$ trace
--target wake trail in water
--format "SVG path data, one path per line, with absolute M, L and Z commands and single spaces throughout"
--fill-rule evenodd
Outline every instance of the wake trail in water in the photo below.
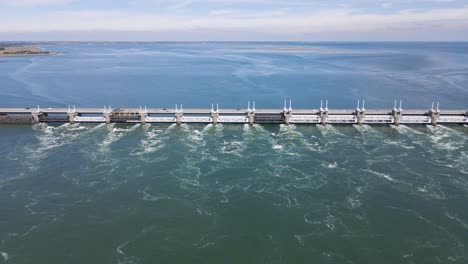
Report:
M 51 93 L 44 92 L 42 86 L 37 82 L 29 80 L 31 77 L 31 73 L 38 73 L 35 69 L 40 67 L 42 62 L 45 58 L 40 57 L 37 57 L 29 59 L 30 63 L 18 69 L 14 73 L 9 73 L 9 77 L 13 80 L 21 84 L 24 90 L 28 93 L 33 97 L 42 99 L 42 101 L 51 103 L 55 103 L 60 105 L 64 105 L 63 101 L 56 97 L 51 95 Z M 24 95 L 15 95 L 20 97 L 24 97 Z

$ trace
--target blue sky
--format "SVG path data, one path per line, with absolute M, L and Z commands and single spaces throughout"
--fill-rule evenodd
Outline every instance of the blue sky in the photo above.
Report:
M 346 1 L 332 0 L 182 0 L 0 0 L 0 40 L 189 40 L 288 40 L 311 41 L 346 41 L 431 40 L 435 41 L 468 40 L 468 0 L 350 0 Z

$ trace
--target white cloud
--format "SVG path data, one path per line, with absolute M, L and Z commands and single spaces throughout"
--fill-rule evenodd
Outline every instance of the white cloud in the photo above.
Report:
M 38 6 L 57 5 L 65 5 L 70 3 L 74 1 L 75 0 L 0 0 L 0 4 L 3 5 L 15 7 L 31 7 Z
M 434 22 L 441 23 L 461 23 L 466 25 L 468 21 L 468 5 L 463 8 L 439 9 L 420 12 L 413 10 L 402 11 L 391 14 L 374 14 L 358 13 L 351 9 L 335 9 L 321 11 L 304 15 L 296 15 L 278 12 L 267 13 L 263 12 L 234 12 L 225 10 L 214 12 L 218 14 L 226 13 L 236 14 L 228 17 L 207 17 L 200 15 L 163 15 L 135 14 L 114 11 L 98 12 L 57 12 L 32 20 L 25 18 L 0 25 L 0 29 L 13 29 L 17 28 L 39 30 L 54 29 L 58 30 L 77 29 L 107 29 L 140 30 L 163 30 L 201 28 L 241 28 L 283 30 L 300 30 L 304 29 L 325 31 L 332 30 L 344 30 L 371 29 L 391 27 L 400 27 L 429 24 Z
M 106 30 L 129 31 L 170 32 L 174 34 L 192 32 L 209 32 L 209 36 L 229 32 L 242 32 L 253 35 L 257 34 L 292 35 L 307 36 L 307 34 L 320 33 L 339 36 L 340 34 L 357 35 L 372 32 L 383 35 L 387 32 L 404 32 L 410 36 L 409 32 L 430 31 L 438 30 L 442 32 L 459 32 L 468 28 L 468 5 L 460 8 L 438 8 L 423 11 L 417 10 L 404 10 L 388 14 L 374 13 L 365 13 L 361 10 L 349 8 L 341 8 L 310 12 L 303 12 L 299 14 L 282 9 L 252 12 L 247 10 L 213 9 L 208 16 L 201 14 L 172 13 L 168 14 L 134 13 L 127 11 L 72 11 L 50 12 L 32 17 L 4 16 L 0 25 L 0 32 L 32 32 L 55 31 L 87 31 Z
M 236 12 L 235 10 L 219 9 L 217 10 L 211 10 L 209 13 L 210 15 L 215 16 L 220 16 L 234 13 Z
M 192 4 L 192 1 L 190 0 L 185 0 L 181 1 L 173 1 L 176 2 L 168 7 L 171 9 L 179 9 L 184 8 Z
M 393 4 L 388 2 L 386 3 L 382 3 L 381 6 L 383 8 L 388 8 L 392 7 Z

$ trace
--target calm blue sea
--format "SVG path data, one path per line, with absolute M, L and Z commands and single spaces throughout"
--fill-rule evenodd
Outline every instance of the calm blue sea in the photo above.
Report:
M 66 264 L 241 263 L 468 263 L 468 127 L 462 125 L 444 126 L 384 126 L 186 125 L 65 124 L 61 125 L 0 125 L 0 263 L 31 264 Z M 207 43 L 66 43 L 43 45 L 44 49 L 61 52 L 56 56 L 0 58 L 0 107 L 55 107 L 73 105 L 84 107 L 121 106 L 173 107 L 175 103 L 190 107 L 211 107 L 212 103 L 228 108 L 246 107 L 249 100 L 257 102 L 257 108 L 281 108 L 284 99 L 292 99 L 293 108 L 318 108 L 321 99 L 329 99 L 329 108 L 355 108 L 357 99 L 366 99 L 366 108 L 392 108 L 394 99 L 403 99 L 403 108 L 430 108 L 432 101 L 439 101 L 442 109 L 468 109 L 468 43 Z

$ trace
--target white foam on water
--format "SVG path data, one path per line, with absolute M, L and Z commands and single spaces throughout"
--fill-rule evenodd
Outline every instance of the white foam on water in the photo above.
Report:
M 330 169 L 333 169 L 338 167 L 338 163 L 335 161 L 332 163 L 321 163 L 322 166 Z
M 40 214 L 46 214 L 46 212 L 38 212 L 33 209 L 33 207 L 37 205 L 39 203 L 38 200 L 29 198 L 32 202 L 30 203 L 25 205 L 24 208 L 26 208 L 29 213 L 29 214 L 33 215 Z
M 374 171 L 370 169 L 363 169 L 363 171 L 365 171 L 380 177 L 381 178 L 385 179 L 392 182 L 399 182 L 393 178 L 389 175 L 384 173 Z
M 458 134 L 458 131 L 442 126 L 438 127 L 428 126 L 428 128 L 431 132 L 431 135 L 429 137 L 431 141 L 435 147 L 442 150 L 453 151 L 457 150 L 464 146 L 464 143 L 466 140 L 464 136 Z M 458 136 L 458 139 L 453 138 Z M 456 133 L 452 132 L 455 131 Z
M 185 159 L 187 160 L 185 160 L 181 162 L 179 168 L 170 172 L 170 174 L 175 176 L 180 182 L 180 184 L 181 188 L 186 189 L 199 188 L 201 185 L 199 181 L 200 179 L 201 173 L 201 169 L 191 160 Z
M 316 126 L 319 130 L 323 137 L 338 136 L 342 137 L 346 137 L 347 136 L 340 132 L 339 132 L 337 128 L 330 124 L 325 125 L 317 124 Z
M 9 257 L 7 252 L 0 251 L 0 254 L 5 262 L 9 260 L 8 259 Z
M 67 130 L 72 131 L 80 131 L 85 130 L 88 128 L 84 126 L 78 126 L 76 127 L 69 127 L 69 129 Z
M 58 127 L 50 126 L 44 123 L 33 125 L 34 135 L 37 141 L 37 144 L 28 145 L 24 147 L 25 154 L 22 160 L 24 161 L 25 166 L 29 168 L 29 170 L 34 171 L 38 169 L 40 165 L 40 161 L 47 157 L 50 153 L 51 150 L 58 148 L 65 145 L 70 144 L 81 135 L 82 131 L 73 131 L 69 130 L 69 124 L 65 124 Z
M 125 255 L 124 250 L 123 252 L 123 248 L 129 243 L 129 241 L 125 241 L 125 242 L 119 245 L 116 249 L 117 253 L 122 254 L 120 255 Z
M 286 196 L 287 202 L 287 207 L 292 208 L 300 208 L 300 205 L 296 197 L 288 195 Z
M 462 151 L 459 156 L 455 163 L 454 163 L 456 168 L 458 168 L 460 172 L 461 172 L 464 174 L 468 174 L 468 151 Z
M 333 231 L 334 230 L 336 229 L 336 224 L 337 220 L 333 215 L 329 214 L 328 215 L 324 221 L 323 222 L 326 227 Z
M 220 125 L 222 124 L 219 124 L 216 126 L 212 124 L 207 124 L 202 130 L 203 133 L 205 133 L 214 128 L 216 128 Z
M 252 125 L 248 124 L 244 124 L 243 127 L 243 131 L 246 132 L 251 131 L 251 129 Z
M 320 209 L 319 209 L 314 212 L 316 217 L 320 217 L 320 219 L 312 220 L 310 218 L 308 214 L 308 213 L 304 215 L 304 221 L 309 224 L 318 225 L 320 225 L 327 229 L 331 231 L 334 231 L 340 226 L 344 228 L 347 228 L 342 220 L 335 216 L 331 213 L 331 207 L 330 205 L 326 205 Z
M 179 138 L 183 144 L 187 147 L 189 151 L 194 152 L 199 150 L 199 147 L 207 145 L 204 139 L 204 133 L 201 131 L 197 129 L 191 130 L 189 126 L 185 124 L 182 124 L 181 127 L 182 130 L 185 135 L 180 138 Z
M 142 199 L 146 201 L 151 201 L 168 200 L 172 200 L 173 198 L 166 196 L 156 196 L 149 194 L 147 189 L 143 189 L 145 190 L 139 190 L 138 192 L 142 193 L 143 194 L 143 198 Z
M 263 145 L 264 140 L 269 146 L 269 147 L 273 148 L 273 145 L 277 145 L 271 134 L 260 125 L 258 124 L 250 125 L 246 124 L 245 126 L 244 124 L 244 132 L 242 135 L 244 142 L 244 143 L 246 147 L 252 143 L 256 145 L 261 141 Z
M 428 193 L 429 192 L 426 187 L 426 186 L 422 187 L 418 187 L 417 190 L 420 192 L 424 193 Z
M 413 128 L 409 127 L 405 125 L 401 125 L 397 126 L 393 125 L 390 125 L 393 129 L 397 130 L 399 133 L 404 134 L 412 134 L 425 135 L 425 133 L 419 131 Z
M 304 246 L 304 234 L 295 234 L 294 237 L 298 242 L 300 246 Z
M 121 128 L 115 127 L 115 124 L 111 124 L 107 126 L 109 132 L 108 133 L 105 139 L 99 144 L 101 148 L 101 152 L 102 151 L 106 152 L 109 151 L 109 146 L 119 140 L 130 132 L 134 131 L 136 129 L 142 125 L 140 124 L 136 124 L 133 126 L 129 128 Z
M 306 214 L 304 214 L 303 218 L 305 222 L 309 224 L 312 224 L 317 225 L 322 223 L 319 221 L 313 221 L 308 218 L 308 214 L 309 215 L 307 212 Z
M 429 182 L 428 183 L 421 186 L 416 187 L 417 194 L 423 196 L 424 198 L 431 199 L 442 200 L 447 198 L 446 194 L 445 194 L 441 188 L 439 181 L 433 178 L 429 178 L 428 180 Z
M 118 260 L 118 264 L 134 264 L 139 263 L 139 259 L 135 257 L 131 256 L 127 256 L 124 251 L 124 249 L 130 242 L 131 241 L 126 241 L 118 246 L 117 245 L 116 251 L 119 256 L 117 256 Z
M 200 248 L 204 248 L 208 247 L 213 246 L 217 243 L 214 242 L 208 242 L 204 244 L 199 247 Z
M 36 225 L 32 225 L 25 233 L 21 234 L 20 238 L 21 237 L 25 237 L 27 236 L 32 232 L 38 228 Z
M 179 126 L 182 126 L 183 124 L 180 125 L 175 123 L 170 125 L 169 125 L 167 129 L 167 131 L 171 131 L 172 130 Z
M 363 204 L 361 200 L 360 201 L 356 195 L 351 195 L 349 196 L 348 196 L 346 200 L 348 204 L 349 204 L 352 209 L 358 208 L 362 206 Z
M 224 141 L 222 144 L 221 151 L 222 154 L 228 154 L 235 155 L 241 157 L 242 157 L 242 153 L 245 149 L 245 145 L 243 142 L 239 141 L 227 141 L 229 142 Z
M 97 130 L 108 125 L 109 124 L 102 123 L 100 124 L 99 124 L 95 126 L 90 130 L 92 131 Z
M 415 149 L 415 147 L 410 145 L 408 145 L 401 141 L 393 141 L 389 139 L 384 139 L 383 141 L 384 143 L 389 145 L 393 145 L 407 149 Z
M 197 207 L 196 210 L 199 215 L 206 215 L 211 216 L 213 213 L 207 210 Z
M 362 133 L 365 134 L 370 133 L 374 133 L 379 134 L 375 129 L 370 126 L 366 124 L 361 125 L 353 124 L 352 126 L 357 130 Z
M 468 224 L 456 214 L 452 214 L 447 211 L 443 214 L 446 216 L 450 219 L 453 220 L 459 224 L 460 224 L 461 227 L 465 229 L 468 229 Z
M 251 126 L 254 128 L 256 128 L 254 129 L 263 133 L 267 133 L 267 132 L 263 127 L 263 126 L 259 124 L 255 124 Z
M 444 232 L 448 235 L 453 238 L 453 235 L 449 232 L 443 227 L 436 224 L 435 224 L 426 218 L 424 217 L 418 212 L 414 210 L 403 208 L 392 206 L 385 206 L 385 208 L 390 208 L 390 209 L 403 211 L 408 213 L 411 214 L 416 217 L 420 220 Z
M 437 128 L 439 128 L 445 130 L 449 132 L 453 135 L 460 137 L 465 140 L 467 139 L 467 135 L 464 133 L 453 128 L 442 125 L 437 125 L 436 129 Z M 432 126 L 427 126 L 430 127 L 435 128 Z
M 284 149 L 284 146 L 280 145 L 272 145 L 272 149 L 276 150 L 280 150 Z
M 139 146 L 135 149 L 133 149 L 130 153 L 130 155 L 139 156 L 140 156 L 153 153 L 158 151 L 162 149 L 166 146 L 165 142 L 166 142 L 168 138 L 168 134 L 162 134 L 162 130 L 156 129 L 149 130 L 149 126 L 145 126 L 144 131 L 146 136 L 145 138 L 140 140 L 140 146 Z
M 304 155 L 304 150 L 307 150 L 315 152 L 320 151 L 317 142 L 311 143 L 302 133 L 298 131 L 296 125 L 287 125 L 281 124 L 279 133 L 276 136 L 273 132 L 270 135 L 272 145 L 272 149 L 282 154 L 292 156 L 300 156 Z

